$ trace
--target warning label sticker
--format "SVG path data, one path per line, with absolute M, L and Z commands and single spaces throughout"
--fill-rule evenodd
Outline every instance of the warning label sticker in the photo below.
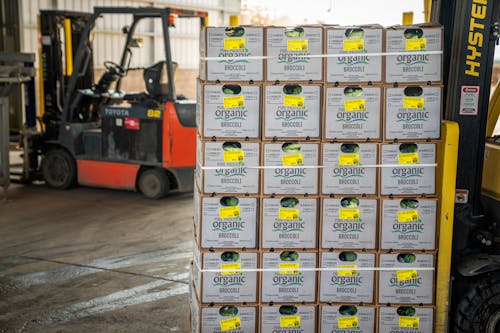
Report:
M 461 89 L 459 114 L 466 116 L 478 116 L 478 109 L 480 86 L 462 86 Z

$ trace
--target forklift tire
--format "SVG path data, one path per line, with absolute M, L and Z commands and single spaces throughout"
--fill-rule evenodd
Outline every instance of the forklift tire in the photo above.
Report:
M 454 332 L 466 333 L 496 333 L 500 332 L 500 274 L 496 273 L 479 279 L 471 283 L 471 287 L 469 289 L 460 300 L 457 306 L 454 318 Z
M 170 184 L 169 179 L 167 173 L 163 170 L 155 168 L 151 169 L 148 169 L 141 173 L 139 177 L 138 183 L 138 187 L 141 192 L 148 198 L 153 199 L 159 199 L 167 195 L 170 189 Z
M 63 190 L 71 188 L 76 184 L 77 174 L 77 170 L 75 161 L 71 155 L 66 151 L 62 149 L 55 149 L 48 152 L 45 156 L 42 162 L 42 174 L 45 181 L 48 186 L 57 189 Z

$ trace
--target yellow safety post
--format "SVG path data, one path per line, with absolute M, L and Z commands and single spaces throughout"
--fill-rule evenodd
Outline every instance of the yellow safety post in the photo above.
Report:
M 65 40 L 65 44 L 66 66 L 66 76 L 71 76 L 73 72 L 73 53 L 72 55 L 73 50 L 72 45 L 71 24 L 71 20 L 67 18 L 65 19 L 64 20 Z
M 234 27 L 234 26 L 238 26 L 239 24 L 239 16 L 237 15 L 231 15 L 229 19 L 229 26 Z
M 44 90 L 43 67 L 42 54 L 42 50 L 43 44 L 42 46 L 41 25 L 41 19 L 39 14 L 37 17 L 37 21 L 39 40 L 38 51 L 39 55 L 38 59 L 39 77 L 39 115 L 41 118 L 44 114 L 45 110 L 45 103 L 44 98 L 45 100 Z M 43 122 L 41 126 L 43 127 Z M 40 130 L 44 130 L 43 128 Z
M 436 299 L 436 312 L 434 330 L 435 333 L 448 332 L 449 293 L 453 229 L 457 163 L 459 139 L 459 128 L 458 123 L 449 121 L 443 121 L 441 125 L 441 140 L 438 145 L 437 172 L 436 174 L 437 192 L 439 200 L 439 232 L 438 255 L 436 281 L 435 285 Z
M 402 24 L 405 25 L 412 25 L 413 23 L 413 12 L 403 12 Z
M 430 22 L 431 13 L 432 5 L 432 0 L 424 0 L 424 18 L 425 22 Z

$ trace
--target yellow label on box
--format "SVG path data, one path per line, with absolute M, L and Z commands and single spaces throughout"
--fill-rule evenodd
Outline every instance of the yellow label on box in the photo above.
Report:
M 298 263 L 280 263 L 279 266 L 279 273 L 282 274 L 299 274 L 300 264 Z
M 239 329 L 241 328 L 241 321 L 239 317 L 234 317 L 236 318 L 232 318 L 223 320 L 220 321 L 220 327 L 221 331 L 226 331 L 230 330 Z
M 358 266 L 356 265 L 339 265 L 336 267 L 340 270 L 337 271 L 337 275 L 340 276 L 356 276 L 358 275 L 358 271 L 357 270 Z
M 426 38 L 418 38 L 414 39 L 407 39 L 406 42 L 406 50 L 409 51 L 417 51 L 426 50 Z
M 343 43 L 343 50 L 346 51 L 362 51 L 365 49 L 364 44 L 364 39 L 360 39 L 358 40 L 344 40 Z
M 404 108 L 415 109 L 423 109 L 424 107 L 424 103 L 425 99 L 421 97 L 404 97 L 403 102 L 403 106 Z
M 280 327 L 300 327 L 300 316 L 283 316 L 281 317 L 280 318 Z
M 286 106 L 293 107 L 304 108 L 304 100 L 305 100 L 303 96 L 296 96 L 290 95 L 286 95 L 284 96 L 283 105 Z
M 300 213 L 299 209 L 283 208 L 279 208 L 278 217 L 279 219 L 288 220 L 298 220 L 300 215 Z
M 397 218 L 398 222 L 402 223 L 416 221 L 418 220 L 418 210 L 410 210 L 406 211 L 402 211 L 398 212 L 398 216 Z
M 398 155 L 398 163 L 401 164 L 417 164 L 419 161 L 419 156 L 417 152 L 413 153 L 402 153 Z
M 287 43 L 287 50 L 290 51 L 308 51 L 308 41 L 307 39 L 305 40 L 288 40 Z
M 405 327 L 409 328 L 418 329 L 419 327 L 419 317 L 400 316 L 399 319 L 399 327 Z
M 224 50 L 233 50 L 244 49 L 246 48 L 245 43 L 245 38 L 225 38 L 224 41 Z
M 398 282 L 405 281 L 417 278 L 418 276 L 418 274 L 416 270 L 400 270 L 396 272 Z
M 338 328 L 340 329 L 357 328 L 359 325 L 359 321 L 357 316 L 352 316 L 350 317 L 342 317 L 338 318 L 337 323 L 338 321 Z
M 241 270 L 241 263 L 228 263 L 224 264 L 221 264 L 220 267 L 222 276 L 223 275 L 231 275 L 240 274 L 239 270 Z
M 244 107 L 244 96 L 232 96 L 230 97 L 224 97 L 223 100 L 223 106 L 225 109 L 230 108 L 234 108 L 238 107 L 240 108 Z
M 359 154 L 340 154 L 339 157 L 339 164 L 340 166 L 351 165 L 358 165 L 359 163 Z
M 344 103 L 344 108 L 346 112 L 355 111 L 362 111 L 366 110 L 366 108 L 365 99 L 358 99 L 354 100 L 345 100 Z
M 233 206 L 229 207 L 221 207 L 219 210 L 219 214 L 221 219 L 238 217 L 240 216 L 240 207 L 238 206 Z
M 339 213 L 339 219 L 344 220 L 359 220 L 360 218 L 360 210 L 356 208 L 357 209 L 351 208 L 340 208 Z
M 235 151 L 224 151 L 224 161 L 225 163 L 236 162 L 244 162 L 244 151 L 242 150 L 239 150 Z
M 282 156 L 282 164 L 285 166 L 291 166 L 302 165 L 303 163 L 303 158 L 301 153 L 297 154 L 285 155 Z

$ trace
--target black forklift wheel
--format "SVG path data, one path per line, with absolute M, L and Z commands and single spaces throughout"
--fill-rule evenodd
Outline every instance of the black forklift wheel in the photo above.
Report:
M 461 298 L 457 306 L 454 318 L 454 332 L 466 333 L 496 333 L 500 332 L 500 274 L 496 273 L 486 277 L 481 278 L 473 283 L 467 292 Z
M 167 195 L 170 189 L 170 185 L 167 173 L 163 170 L 155 168 L 144 171 L 140 174 L 138 182 L 138 187 L 141 192 L 148 198 L 153 199 L 159 199 Z
M 42 174 L 47 185 L 53 188 L 64 190 L 70 188 L 76 184 L 77 172 L 75 160 L 71 156 L 69 153 L 62 149 L 55 149 L 48 152 L 45 156 L 42 162 Z

